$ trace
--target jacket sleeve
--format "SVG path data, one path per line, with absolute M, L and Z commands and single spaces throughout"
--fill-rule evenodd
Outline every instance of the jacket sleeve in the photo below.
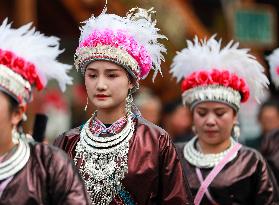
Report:
M 74 151 L 77 141 L 78 143 L 79 137 L 79 128 L 75 128 L 71 130 L 62 134 L 55 139 L 53 143 L 54 146 L 58 147 L 66 152 L 70 158 L 74 158 Z
M 255 189 L 256 187 L 256 193 L 254 194 L 255 198 L 254 197 L 255 203 L 253 204 L 259 205 L 264 204 L 268 205 L 272 205 L 279 204 L 279 197 L 278 186 L 274 176 L 272 172 L 268 166 L 266 162 L 260 154 L 259 155 L 259 162 L 257 168 L 257 172 L 255 177 L 256 179 L 256 184 Z
M 279 182 L 279 142 L 279 129 L 276 129 L 268 134 L 268 135 L 263 137 L 262 143 L 261 146 L 261 150 L 260 150 L 263 156 L 267 161 L 269 166 L 273 172 L 276 179 L 277 183 Z
M 182 167 L 177 154 L 174 146 L 169 136 L 166 133 L 165 135 L 161 135 L 159 143 L 160 149 L 160 165 L 159 169 L 160 175 L 159 186 L 161 190 L 158 192 L 162 195 L 160 196 L 161 202 L 159 203 L 163 205 L 178 204 L 176 205 L 185 204 L 193 204 L 193 201 L 190 189 L 187 181 L 184 177 Z
M 53 141 L 53 145 L 59 147 L 61 147 L 62 149 L 63 145 L 63 135 L 64 134 L 60 135 L 54 139 L 56 140 Z
M 83 181 L 80 176 L 77 170 L 72 161 L 68 158 L 66 154 L 60 150 L 54 147 L 53 151 L 52 156 L 47 167 L 48 169 L 48 177 L 49 179 L 48 190 L 50 190 L 50 196 L 52 204 L 63 205 L 89 205 L 89 201 Z

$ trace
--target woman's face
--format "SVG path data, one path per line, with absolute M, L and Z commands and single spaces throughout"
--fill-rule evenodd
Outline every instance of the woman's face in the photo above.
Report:
M 16 126 L 22 118 L 23 110 L 23 106 L 19 106 L 17 110 L 15 111 L 14 109 L 12 112 L 11 103 L 7 95 L 4 93 L 0 91 L 0 114 L 1 112 L 0 119 L 0 128 L 1 132 L 11 133 L 9 132 L 12 130 L 13 126 Z
M 125 110 L 125 100 L 128 94 L 128 90 L 134 86 L 130 82 L 127 74 L 125 70 L 120 66 L 116 64 L 110 62 L 104 61 L 94 61 L 87 66 L 85 74 L 85 83 L 89 99 L 98 110 L 109 110 L 118 109 L 121 105 Z
M 207 144 L 213 145 L 221 143 L 228 139 L 231 135 L 232 129 L 237 120 L 237 117 L 233 109 L 229 106 L 225 104 L 216 102 L 204 102 L 197 105 L 196 106 L 193 111 L 193 120 L 196 132 L 200 140 Z
M 12 129 L 11 114 L 10 103 L 7 96 L 4 93 L 0 92 L 0 105 L 1 103 L 0 110 L 0 114 L 1 112 L 0 119 L 0 128 L 2 131 L 5 130 L 7 131 Z

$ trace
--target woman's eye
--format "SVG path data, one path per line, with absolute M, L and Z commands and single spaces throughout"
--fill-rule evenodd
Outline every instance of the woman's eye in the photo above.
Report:
M 110 78 L 114 78 L 118 76 L 115 74 L 108 74 L 109 79 Z
M 205 112 L 198 112 L 198 115 L 203 117 L 207 114 Z
M 91 78 L 96 78 L 98 76 L 95 74 L 88 74 L 88 77 Z
M 226 113 L 222 112 L 220 113 L 216 113 L 217 116 L 220 117 L 224 115 Z
M 87 77 L 90 78 L 97 78 L 97 74 L 95 73 L 87 73 Z

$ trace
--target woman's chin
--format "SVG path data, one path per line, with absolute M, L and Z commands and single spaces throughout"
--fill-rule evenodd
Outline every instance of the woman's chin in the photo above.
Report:
M 110 102 L 106 101 L 97 101 L 93 102 L 94 106 L 99 109 L 109 109 L 113 107 Z
M 203 137 L 203 141 L 208 144 L 212 145 L 220 143 L 221 139 L 219 135 L 217 134 L 208 134 Z

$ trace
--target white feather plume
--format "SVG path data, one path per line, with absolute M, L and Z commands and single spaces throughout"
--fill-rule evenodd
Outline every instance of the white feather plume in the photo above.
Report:
M 279 48 L 278 48 L 274 50 L 267 58 L 269 64 L 270 70 L 270 72 L 271 78 L 274 83 L 276 87 L 279 87 L 279 71 L 278 73 L 279 65 Z
M 30 23 L 20 27 L 21 28 L 15 29 L 11 28 L 11 24 L 8 24 L 8 19 L 5 19 L 0 27 L 0 47 L 1 49 L 10 51 L 35 65 L 37 70 L 38 74 L 42 80 L 44 85 L 46 85 L 49 79 L 55 79 L 58 81 L 60 88 L 64 91 L 67 84 L 72 84 L 72 79 L 67 73 L 72 66 L 58 62 L 56 59 L 64 50 L 59 50 L 59 38 L 52 36 L 48 37 L 37 31 L 35 29 Z
M 173 62 L 171 66 L 171 72 L 174 77 L 179 81 L 183 78 L 188 76 L 193 72 L 202 70 L 209 71 L 213 69 L 223 70 L 227 70 L 231 73 L 233 73 L 242 78 L 245 79 L 249 87 L 250 92 L 253 97 L 258 101 L 263 93 L 264 88 L 268 87 L 269 82 L 267 78 L 264 73 L 264 69 L 262 65 L 255 59 L 255 57 L 248 53 L 249 49 L 243 49 L 239 48 L 239 44 L 232 41 L 227 44 L 224 48 L 221 48 L 221 40 L 217 41 L 213 35 L 209 40 L 203 40 L 199 41 L 198 37 L 195 37 L 193 42 L 187 40 L 187 48 L 185 48 L 174 57 Z
M 162 75 L 160 66 L 162 61 L 164 61 L 163 53 L 166 53 L 166 49 L 164 45 L 158 42 L 159 38 L 160 39 L 166 38 L 166 36 L 159 34 L 160 29 L 156 28 L 156 21 L 152 21 L 149 13 L 154 13 L 151 8 L 150 10 L 140 9 L 136 8 L 131 10 L 135 14 L 128 13 L 126 17 L 121 17 L 117 15 L 113 14 L 106 14 L 106 7 L 101 14 L 97 17 L 93 16 L 87 20 L 81 28 L 81 35 L 79 41 L 80 43 L 84 40 L 95 30 L 110 29 L 114 31 L 121 30 L 125 31 L 137 41 L 140 45 L 144 46 L 148 53 L 151 57 L 154 71 L 153 80 L 159 71 Z M 140 12 L 135 13 L 137 9 Z

